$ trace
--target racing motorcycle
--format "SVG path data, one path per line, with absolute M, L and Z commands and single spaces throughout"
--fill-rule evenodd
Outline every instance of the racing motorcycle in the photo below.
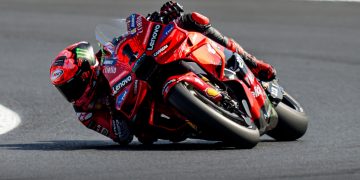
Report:
M 277 140 L 284 141 L 296 140 L 304 135 L 307 129 L 308 120 L 301 105 L 280 86 L 276 80 L 269 82 L 262 82 L 257 79 L 240 57 L 200 33 L 187 31 L 179 27 L 173 22 L 166 24 L 148 21 L 145 17 L 139 14 L 132 14 L 125 19 L 117 19 L 97 26 L 95 34 L 97 39 L 105 53 L 101 60 L 102 71 L 108 81 L 113 99 L 114 112 L 127 119 L 139 141 L 145 144 L 151 144 L 160 139 L 169 140 L 173 142 L 179 142 L 189 138 L 220 141 L 242 148 L 252 148 L 258 143 L 261 135 L 267 134 Z M 240 70 L 236 72 L 226 68 L 226 62 L 232 58 L 236 58 Z

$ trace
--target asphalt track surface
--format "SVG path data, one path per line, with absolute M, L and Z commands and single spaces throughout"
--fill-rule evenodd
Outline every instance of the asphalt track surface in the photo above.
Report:
M 308 131 L 304 137 L 295 142 L 276 142 L 265 135 L 262 140 L 255 148 L 248 150 L 226 148 L 212 142 L 190 140 L 177 144 L 162 141 L 152 147 L 144 147 L 135 141 L 129 147 L 123 148 L 97 133 L 87 129 L 77 122 L 75 114 L 70 106 L 49 82 L 48 73 L 50 63 L 57 53 L 68 45 L 77 41 L 86 40 L 95 43 L 93 31 L 96 25 L 106 19 L 124 17 L 132 12 L 150 12 L 159 8 L 163 1 L 67 0 L 0 0 L 0 103 L 18 113 L 22 120 L 21 125 L 13 131 L 0 136 L 0 179 L 360 179 L 360 125 L 359 121 L 360 79 L 360 18 L 360 3 L 309 2 L 299 1 L 260 0 L 256 1 L 185 1 L 181 2 L 188 11 L 198 11 L 210 17 L 214 26 L 240 42 L 245 48 L 260 58 L 265 59 L 276 67 L 282 85 L 302 103 L 311 121 Z

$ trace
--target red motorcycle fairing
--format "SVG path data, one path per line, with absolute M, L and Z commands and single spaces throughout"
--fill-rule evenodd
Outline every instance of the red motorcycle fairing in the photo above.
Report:
M 122 113 L 126 117 L 131 120 L 135 115 L 140 105 L 144 99 L 146 95 L 147 91 L 147 83 L 140 80 L 137 80 L 134 74 L 131 70 L 129 64 L 122 61 L 118 61 L 115 57 L 114 59 L 104 59 L 103 65 L 101 67 L 102 71 L 104 75 L 108 81 L 111 88 L 112 96 L 114 97 L 115 105 L 115 109 Z
M 114 98 L 116 102 L 116 109 L 124 114 L 129 120 L 134 117 L 144 100 L 146 95 L 151 89 L 147 82 L 138 79 L 134 72 L 142 61 L 147 61 L 147 57 L 152 57 L 155 62 L 159 65 L 165 65 L 182 60 L 186 60 L 194 62 L 207 72 L 221 81 L 225 81 L 229 80 L 224 76 L 224 70 L 226 62 L 225 58 L 224 47 L 197 32 L 188 32 L 182 29 L 172 22 L 167 25 L 155 22 L 151 22 L 139 14 L 133 14 L 127 18 L 128 30 L 128 34 L 120 40 L 116 47 L 116 56 L 117 62 L 113 62 L 105 63 L 103 71 L 112 88 Z M 199 76 L 192 72 L 182 74 L 168 77 L 162 88 L 162 93 L 166 99 L 171 88 L 176 84 L 182 82 L 186 82 L 205 95 L 216 102 L 220 101 L 222 97 L 221 94 Z M 260 107 L 263 106 L 266 99 L 266 95 L 261 86 L 249 70 L 245 78 L 248 87 L 240 80 L 234 80 L 238 83 L 245 89 L 246 98 L 249 102 L 251 109 L 252 120 L 257 120 L 260 116 Z M 164 106 L 164 109 L 158 110 L 170 115 L 172 110 Z M 156 104 L 162 104 L 160 102 L 151 103 L 150 109 L 154 109 Z M 150 125 L 153 121 L 153 110 L 149 118 Z

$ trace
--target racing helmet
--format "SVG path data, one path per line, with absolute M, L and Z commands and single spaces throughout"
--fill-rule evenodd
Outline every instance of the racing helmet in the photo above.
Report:
M 69 102 L 74 102 L 80 98 L 84 94 L 86 90 L 90 89 L 93 79 L 96 79 L 96 71 L 99 66 L 92 47 L 89 42 L 82 41 L 69 46 L 59 53 L 55 59 L 52 63 L 50 69 L 50 78 L 51 82 Z

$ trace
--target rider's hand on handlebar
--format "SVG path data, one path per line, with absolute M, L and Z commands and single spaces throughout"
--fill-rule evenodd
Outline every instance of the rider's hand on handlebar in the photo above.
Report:
M 160 17 L 160 13 L 156 11 L 155 11 L 152 13 L 147 15 L 147 19 L 150 21 L 155 22 L 161 22 L 162 23 L 161 19 L 163 18 Z
M 160 15 L 162 18 L 162 22 L 166 24 L 176 19 L 181 16 L 184 11 L 182 6 L 178 3 L 174 1 L 167 1 L 160 9 Z

